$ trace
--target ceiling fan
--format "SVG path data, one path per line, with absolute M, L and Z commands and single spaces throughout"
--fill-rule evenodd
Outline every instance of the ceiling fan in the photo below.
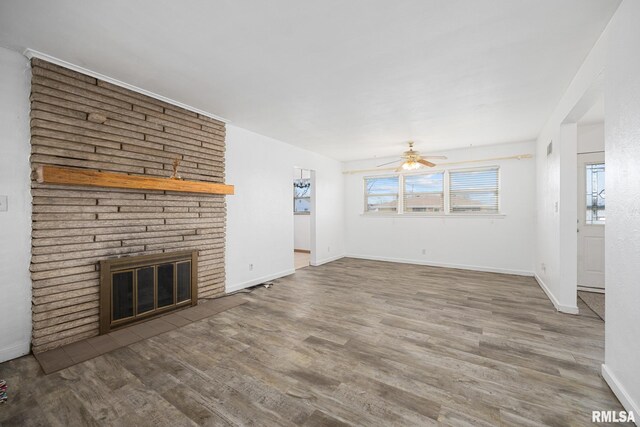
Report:
M 423 166 L 432 167 L 437 165 L 425 159 L 427 158 L 432 159 L 447 159 L 447 156 L 421 156 L 419 152 L 413 150 L 413 142 L 409 140 L 409 150 L 404 152 L 400 158 L 402 161 L 401 165 L 395 170 L 396 172 L 414 170 L 419 168 Z M 377 167 L 385 166 L 397 162 L 395 159 L 394 161 L 379 165 Z

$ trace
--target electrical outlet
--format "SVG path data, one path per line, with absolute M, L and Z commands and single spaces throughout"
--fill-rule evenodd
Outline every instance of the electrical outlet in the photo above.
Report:
M 330 252 L 330 247 L 327 247 L 327 252 Z
M 253 264 L 249 264 L 249 271 L 253 271 Z
M 557 200 L 554 205 L 555 211 L 555 213 L 558 213 L 559 207 Z
M 422 251 L 422 255 L 426 255 L 426 249 L 422 249 L 421 253 Z
M 8 196 L 4 195 L 0 195 L 0 212 L 4 212 L 8 211 Z
M 546 267 L 545 263 L 541 263 L 541 270 L 546 273 Z

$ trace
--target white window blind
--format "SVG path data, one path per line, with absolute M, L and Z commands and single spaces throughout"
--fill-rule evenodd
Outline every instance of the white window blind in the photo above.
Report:
M 408 213 L 421 212 L 444 212 L 444 172 L 414 175 L 406 175 L 404 178 L 404 185 L 403 200 L 404 212 Z
M 390 212 L 394 213 L 398 211 L 399 176 L 391 176 L 385 177 L 365 178 L 365 212 Z
M 499 172 L 498 168 L 482 169 L 455 171 L 449 171 L 449 209 L 451 213 L 499 213 Z

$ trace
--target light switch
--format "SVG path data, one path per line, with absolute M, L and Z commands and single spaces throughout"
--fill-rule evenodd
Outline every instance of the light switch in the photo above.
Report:
M 0 212 L 4 212 L 8 211 L 8 197 L 5 195 L 0 195 Z

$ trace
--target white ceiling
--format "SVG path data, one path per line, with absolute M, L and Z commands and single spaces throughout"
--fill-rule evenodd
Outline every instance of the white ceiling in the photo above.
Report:
M 172 0 L 3 0 L 0 4 L 0 45 L 21 51 L 28 47 L 231 120 L 235 125 L 342 160 L 389 156 L 405 148 L 404 141 L 414 139 L 421 151 L 534 139 L 618 5 L 620 0 L 325 0 L 312 2 L 296 0 Z

